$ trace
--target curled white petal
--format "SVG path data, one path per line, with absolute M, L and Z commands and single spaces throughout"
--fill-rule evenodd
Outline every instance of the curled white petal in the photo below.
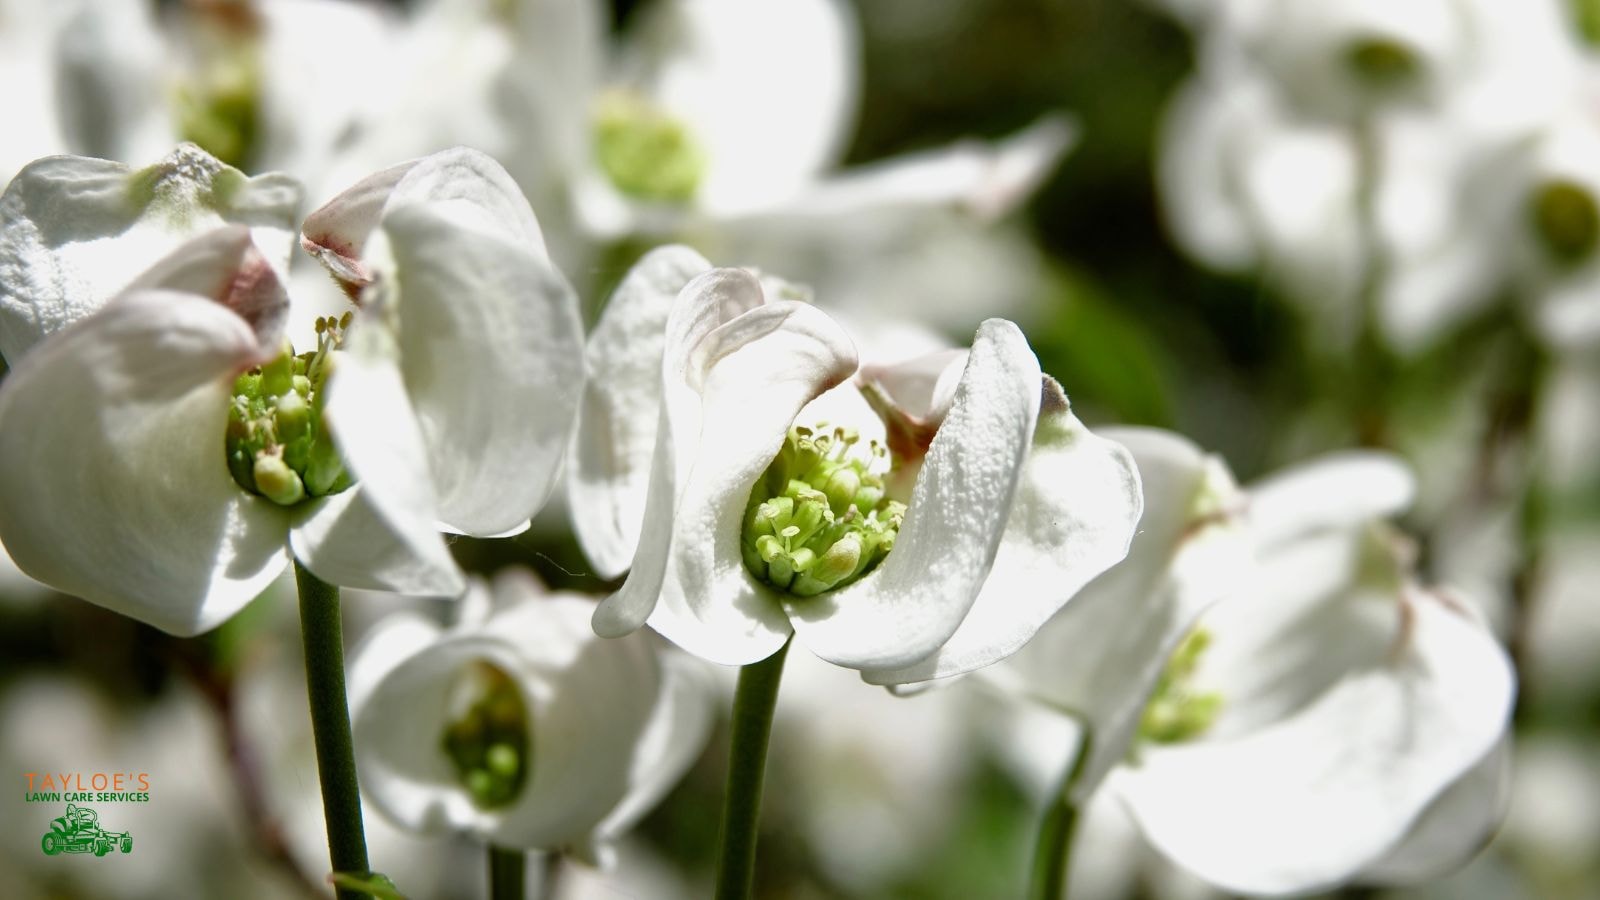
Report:
M 429 469 L 425 440 L 396 362 L 395 339 L 381 319 L 354 322 L 345 337 L 345 349 L 334 356 L 334 366 L 327 383 L 324 416 L 348 470 L 358 484 L 359 495 L 336 497 L 298 523 L 293 536 L 296 555 L 318 574 L 331 580 L 354 579 L 362 585 L 387 589 L 389 578 L 429 578 L 418 593 L 435 594 L 446 588 L 463 586 L 458 572 L 453 580 L 442 573 L 456 570 L 436 526 L 437 499 Z
M 1499 746 L 1434 800 L 1412 827 L 1402 842 L 1375 864 L 1363 869 L 1359 881 L 1388 884 L 1415 884 L 1442 877 L 1462 867 L 1492 839 L 1507 811 L 1511 787 L 1511 753 L 1507 741 Z
M 682 291 L 669 312 L 661 362 L 661 402 L 641 537 L 635 551 L 629 577 L 621 589 L 601 602 L 595 613 L 594 627 L 602 636 L 620 636 L 643 626 L 656 605 L 665 577 L 679 493 L 693 463 L 700 428 L 701 398 L 688 382 L 691 353 L 704 337 L 726 321 L 761 305 L 764 299 L 759 281 L 750 273 L 734 269 L 714 269 L 695 278 Z
M 119 297 L 101 311 L 44 342 L 12 371 L 0 391 L 0 537 L 21 570 L 44 583 L 176 634 L 191 635 L 218 625 L 263 590 L 285 566 L 286 512 L 236 486 L 226 466 L 222 444 L 233 377 L 268 356 L 245 321 L 207 297 L 163 291 L 139 291 Z
M 859 669 L 893 669 L 917 662 L 947 642 L 968 614 L 993 563 L 1022 480 L 1022 469 L 1039 413 L 1041 375 L 1038 362 L 1018 327 L 1002 320 L 988 320 L 977 332 L 962 380 L 918 476 L 895 547 L 878 569 L 850 586 L 815 597 L 786 599 L 785 605 L 798 636 L 816 655 L 836 664 Z
M 349 588 L 387 591 L 415 596 L 458 597 L 465 588 L 465 581 L 442 538 L 424 519 L 409 517 L 397 523 L 386 517 L 381 507 L 368 500 L 368 489 L 359 484 L 340 493 L 321 498 L 296 511 L 289 536 L 291 551 L 301 563 L 321 580 Z
M 438 520 L 467 534 L 492 535 L 514 529 L 542 507 L 554 485 L 575 418 L 582 381 L 582 329 L 575 295 L 566 281 L 533 250 L 480 226 L 474 207 L 452 203 L 407 205 L 386 213 L 383 224 L 398 281 L 398 360 L 425 442 L 439 504 Z
M 35 343 L 99 309 L 149 265 L 201 232 L 229 223 L 249 225 L 254 243 L 286 284 L 292 224 L 300 199 L 300 186 L 287 176 L 271 174 L 249 178 L 186 143 L 154 165 L 139 170 L 120 163 L 77 157 L 51 157 L 31 163 L 13 179 L 0 199 L 0 269 L 7 274 L 0 286 L 0 352 L 13 365 Z
M 1219 461 L 1179 435 L 1148 429 L 1107 429 L 1101 434 L 1124 445 L 1137 461 L 1144 497 L 1143 513 L 1127 557 L 1094 580 L 1039 631 L 1029 643 L 1008 660 L 982 671 L 982 677 L 1092 725 L 1091 755 L 1075 790 L 1079 800 L 1093 793 L 1107 772 L 1124 758 L 1151 689 L 1174 648 L 1202 614 L 1238 583 L 1250 549 L 1235 515 L 1243 497 Z M 1053 758 L 1050 766 L 1060 768 L 1064 759 Z
M 791 630 L 771 589 L 757 583 L 744 564 L 739 544 L 751 491 L 778 452 L 794 418 L 808 402 L 851 375 L 857 365 L 853 346 L 840 328 L 816 308 L 792 301 L 775 301 L 743 313 L 705 335 L 690 354 L 689 379 L 700 395 L 698 444 L 687 479 L 682 482 L 671 530 L 671 548 L 659 601 L 649 620 L 653 628 L 697 656 L 726 665 L 744 665 L 767 657 L 781 646 Z
M 886 210 L 955 206 L 987 222 L 997 219 L 1025 203 L 1077 141 L 1077 125 L 1063 116 L 1047 116 L 1018 132 L 993 142 L 967 139 L 946 147 L 849 168 L 764 209 L 747 205 L 749 197 L 735 198 L 712 210 L 723 215 L 769 215 L 780 219 L 794 217 L 837 218 Z
M 893 683 L 948 677 L 986 667 L 1016 652 L 1083 587 L 1127 555 L 1144 506 L 1139 471 L 1127 448 L 1090 432 L 1071 413 L 1058 385 L 1047 379 L 1045 397 L 1022 474 L 1022 480 L 993 565 L 973 606 L 954 634 L 933 655 L 907 668 L 865 673 L 869 683 Z
M 1397 604 L 1390 596 L 1391 637 L 1399 640 L 1391 656 L 1351 669 L 1330 688 L 1284 719 L 1246 733 L 1167 748 L 1147 748 L 1139 765 L 1118 771 L 1112 781 L 1145 833 L 1165 855 L 1214 884 L 1250 894 L 1312 891 L 1347 879 L 1397 847 L 1428 806 L 1496 746 L 1504 731 L 1512 697 L 1513 676 L 1503 652 L 1483 627 L 1431 597 L 1416 595 Z
M 1353 451 L 1328 455 L 1281 471 L 1250 485 L 1250 525 L 1264 549 L 1279 541 L 1289 541 L 1313 531 L 1353 526 L 1361 522 L 1389 517 L 1405 510 L 1413 501 L 1416 489 L 1415 479 L 1407 466 L 1394 455 L 1372 451 Z
M 675 298 L 693 277 L 711 268 L 711 264 L 690 248 L 673 246 L 650 251 L 629 272 L 613 294 L 585 347 L 585 385 L 567 475 L 568 499 L 578 540 L 601 578 L 615 578 L 627 570 L 640 536 L 661 403 L 661 365 L 667 318 Z

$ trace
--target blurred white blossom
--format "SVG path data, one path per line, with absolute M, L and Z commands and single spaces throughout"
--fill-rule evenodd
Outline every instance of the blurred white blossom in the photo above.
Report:
M 1458 867 L 1479 848 L 1502 815 L 1506 770 L 1502 752 L 1515 680 L 1505 654 L 1475 615 L 1447 592 L 1421 588 L 1412 573 L 1409 547 L 1380 520 L 1405 508 L 1413 492 L 1409 472 L 1386 456 L 1351 455 L 1324 459 L 1278 475 L 1248 491 L 1248 510 L 1225 505 L 1246 529 L 1253 565 L 1196 566 L 1193 553 L 1167 578 L 1215 604 L 1158 602 L 1148 578 L 1114 568 L 991 676 L 1087 727 L 1089 762 L 1071 795 L 1081 805 L 1101 786 L 1122 801 L 1147 841 L 1180 866 L 1225 889 L 1255 894 L 1298 893 L 1354 880 L 1410 882 Z M 1196 450 L 1154 436 L 1130 441 L 1149 484 L 1163 484 L 1155 472 L 1187 458 L 1189 473 L 1204 469 Z M 1151 630 L 1175 650 L 1123 654 L 1121 679 L 1093 661 Z M 1026 749 L 1039 758 L 1032 765 L 1064 772 L 1070 751 L 1060 742 L 1039 742 Z M 1202 559 L 1227 560 L 1238 525 L 1225 526 Z M 1151 555 L 1136 547 L 1128 563 L 1150 565 Z M 1093 605 L 1098 586 L 1118 601 Z M 1160 511 L 1164 496 L 1150 494 L 1151 510 Z M 1161 527 L 1140 534 L 1158 543 Z
M 653 643 L 649 635 L 602 641 L 589 627 L 593 604 L 581 596 L 550 594 L 527 572 L 505 571 L 489 586 L 475 582 L 463 603 L 460 621 L 447 629 L 411 612 L 388 617 L 367 634 L 351 663 L 350 692 L 358 765 L 365 794 L 383 813 L 408 830 L 429 834 L 461 833 L 505 848 L 570 852 L 587 861 L 607 862 L 613 842 L 654 806 L 698 756 L 711 726 L 711 686 L 697 662 Z

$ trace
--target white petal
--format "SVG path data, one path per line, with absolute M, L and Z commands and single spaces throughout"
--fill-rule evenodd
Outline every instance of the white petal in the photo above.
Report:
M 157 164 L 137 171 L 121 163 L 75 157 L 52 157 L 33 162 L 13 179 L 0 202 L 0 269 L 8 273 L 0 290 L 0 352 L 12 365 L 36 342 L 97 310 L 150 264 L 197 234 L 228 223 L 249 225 L 256 245 L 286 284 L 292 224 L 301 197 L 298 185 L 286 176 L 271 174 L 248 178 L 187 143 Z
M 364 487 L 358 484 L 350 489 L 318 500 L 297 511 L 289 534 L 292 554 L 321 580 L 347 588 L 385 591 L 421 597 L 458 597 L 467 586 L 442 537 L 421 518 L 413 517 L 394 525 L 375 504 L 369 502 Z
M 230 309 L 252 327 L 261 345 L 268 348 L 277 346 L 289 317 L 290 301 L 283 284 L 268 260 L 255 244 L 250 229 L 240 225 L 231 225 L 209 231 L 185 243 L 133 279 L 127 290 L 168 290 L 208 297 Z
M 1023 466 L 1039 412 L 1041 375 L 1036 358 L 1016 325 L 992 318 L 979 328 L 950 410 L 931 445 L 915 485 L 894 549 L 876 570 L 848 587 L 811 598 L 786 600 L 785 605 L 800 639 L 817 655 L 836 664 L 859 669 L 890 669 L 909 665 L 933 653 L 951 637 L 971 609 L 995 559 L 1003 530 L 1021 486 Z
M 1359 880 L 1365 883 L 1416 884 L 1442 877 L 1462 867 L 1490 841 L 1506 813 L 1510 797 L 1511 755 L 1508 743 L 1503 743 L 1435 799 L 1414 825 L 1403 841 L 1381 860 L 1363 870 Z
M 1287 718 L 1247 734 L 1167 748 L 1146 748 L 1139 765 L 1118 771 L 1112 780 L 1147 836 L 1168 857 L 1218 886 L 1246 893 L 1287 893 L 1320 889 L 1348 879 L 1397 847 L 1430 804 L 1483 758 L 1502 739 L 1510 710 L 1514 677 L 1503 652 L 1484 628 L 1430 596 L 1416 594 L 1396 605 L 1390 597 L 1392 656 L 1351 670 L 1338 683 Z
M 785 642 L 791 630 L 772 589 L 757 583 L 744 564 L 739 543 L 750 492 L 778 452 L 795 417 L 807 403 L 853 374 L 857 363 L 853 347 L 838 325 L 814 307 L 792 301 L 775 301 L 746 312 L 707 334 L 693 349 L 688 374 L 691 387 L 698 387 L 701 401 L 698 436 L 691 469 L 679 495 L 671 532 L 671 547 L 659 601 L 648 621 L 654 629 L 696 656 L 725 665 L 744 665 L 768 657 Z M 672 432 L 684 433 L 675 418 Z
M 1289 541 L 1313 531 L 1346 527 L 1365 521 L 1389 517 L 1404 511 L 1413 501 L 1416 489 L 1414 477 L 1404 462 L 1390 454 L 1372 451 L 1351 451 L 1330 454 L 1276 473 L 1250 485 L 1250 518 L 1252 530 L 1265 548 L 1279 541 Z
M 1161 130 L 1157 175 L 1165 222 L 1181 249 L 1210 267 L 1224 271 L 1241 271 L 1255 264 L 1257 249 L 1247 212 L 1241 205 L 1231 167 L 1240 124 L 1253 114 L 1258 100 L 1250 90 L 1231 90 L 1233 85 L 1215 86 L 1203 78 L 1194 78 L 1181 88 L 1167 111 Z
M 399 364 L 422 433 L 437 494 L 439 521 L 468 534 L 491 535 L 517 528 L 542 507 L 553 487 L 571 436 L 582 383 L 582 329 L 575 293 L 539 250 L 524 245 L 509 229 L 488 230 L 480 207 L 456 200 L 398 205 L 384 215 L 382 225 L 396 269 Z
M 409 658 L 437 641 L 444 629 L 426 616 L 412 611 L 398 611 L 385 616 L 363 634 L 359 645 L 350 653 L 346 677 L 348 701 L 352 709 L 363 707 L 388 674 Z M 474 581 L 469 589 L 480 594 L 484 590 L 481 582 Z
M 1127 557 L 1088 585 L 1011 658 L 982 672 L 982 677 L 1086 721 L 1093 727 L 1094 745 L 1075 793 L 1080 799 L 1092 794 L 1107 771 L 1125 757 L 1150 691 L 1172 651 L 1200 615 L 1238 582 L 1250 549 L 1235 515 L 1242 496 L 1219 461 L 1179 435 L 1148 429 L 1107 429 L 1102 434 L 1127 446 L 1138 465 L 1145 505 Z M 1052 766 L 1065 766 L 1065 758 L 1055 758 Z
M 395 359 L 394 339 L 382 321 L 375 319 L 355 322 L 346 334 L 345 349 L 334 357 L 336 363 L 326 385 L 325 419 L 360 494 L 341 499 L 337 494 L 327 505 L 297 523 L 293 537 L 295 553 L 314 572 L 335 583 L 383 585 L 390 580 L 421 579 L 428 595 L 461 585 L 440 574 L 454 565 L 435 524 L 438 504 L 428 466 L 425 442 Z M 407 548 L 415 559 L 404 560 Z M 363 574 L 361 566 L 374 566 Z
M 0 537 L 23 572 L 58 589 L 177 634 L 188 635 L 211 629 L 251 600 L 275 578 L 285 565 L 286 512 L 240 489 L 227 470 L 222 444 L 233 377 L 266 356 L 246 322 L 205 297 L 151 290 L 122 296 L 96 315 L 46 341 L 11 372 L 0 392 Z
M 950 146 L 851 168 L 764 207 L 750 205 L 757 198 L 747 194 L 724 197 L 708 211 L 725 216 L 764 214 L 779 217 L 836 218 L 889 209 L 958 206 L 985 221 L 999 218 L 1027 201 L 1076 141 L 1077 126 L 1063 117 L 1048 116 L 1015 134 L 996 141 L 965 140 Z
M 715 682 L 705 663 L 684 654 L 672 652 L 661 654 L 662 672 L 661 693 L 649 722 L 638 740 L 627 795 L 596 829 L 593 841 L 597 845 L 591 857 L 603 857 L 602 847 L 622 836 L 659 803 L 700 756 L 710 735 L 715 716 L 713 700 L 719 697 Z
M 306 218 L 302 231 L 301 246 L 324 264 L 335 277 L 355 291 L 371 281 L 374 274 L 362 256 L 368 240 L 389 212 L 407 205 L 457 202 L 478 211 L 482 229 L 497 235 L 548 263 L 548 256 L 536 217 L 517 185 L 495 160 L 478 151 L 460 147 L 396 165 L 374 174 L 353 185 Z
M 250 7 L 255 29 L 250 50 L 257 54 L 259 71 L 258 128 L 250 156 L 264 166 L 304 174 L 314 185 L 322 181 L 336 145 L 348 136 L 358 112 L 370 106 L 386 85 L 380 80 L 386 72 L 373 62 L 395 46 L 395 15 L 382 5 L 331 0 L 275 0 Z M 387 158 L 386 163 L 415 154 L 404 154 Z M 202 7 L 198 15 L 215 14 Z
M 942 349 L 890 365 L 864 365 L 858 379 L 864 384 L 874 385 L 881 390 L 897 409 L 921 422 L 937 426 L 948 412 L 966 365 L 969 351 L 965 349 Z
M 1017 494 L 992 569 L 968 615 L 948 641 L 931 656 L 909 667 L 864 673 L 870 683 L 899 683 L 947 677 L 986 667 L 1018 651 L 1087 584 L 1127 555 L 1144 507 L 1139 471 L 1131 454 L 1121 445 L 1091 433 L 1070 411 L 1065 397 L 1053 380 L 1045 380 L 1045 395 Z
M 855 111 L 859 49 L 855 23 L 847 7 L 837 0 L 773 0 L 756 7 L 738 0 L 669 0 L 648 11 L 628 39 L 623 64 L 634 84 L 672 116 L 684 121 L 707 155 L 707 171 L 699 197 L 710 209 L 751 204 L 767 198 L 790 196 L 841 153 Z
M 164 71 L 166 50 L 157 31 L 152 9 L 141 3 L 81 3 L 62 29 L 56 44 L 55 98 L 64 134 L 72 152 L 88 157 L 119 160 L 148 158 L 170 147 L 175 129 L 170 112 Z
M 661 366 L 661 402 L 644 521 L 628 579 L 620 590 L 602 601 L 594 616 L 594 628 L 603 636 L 616 637 L 642 627 L 657 603 L 664 579 L 679 495 L 693 465 L 700 428 L 701 402 L 699 394 L 687 384 L 692 351 L 705 336 L 725 322 L 761 305 L 764 299 L 759 281 L 747 271 L 723 268 L 704 273 L 685 286 L 668 314 Z
M 711 268 L 711 264 L 688 247 L 673 246 L 652 250 L 631 269 L 611 297 L 584 350 L 586 380 L 567 472 L 568 499 L 578 540 L 600 578 L 616 578 L 628 569 L 637 545 L 644 512 L 661 403 L 661 364 L 668 316 L 674 299 L 693 277 Z
M 49 89 L 55 57 L 55 39 L 63 21 L 73 12 L 68 4 L 16 2 L 9 0 L 0 4 L 0 83 L 16 86 L 28 85 L 29 89 L 18 88 L 8 92 L 6 107 L 8 126 L 0 135 L 0 184 L 4 183 L 29 162 L 44 156 L 66 152 L 68 147 L 61 130 L 53 91 Z

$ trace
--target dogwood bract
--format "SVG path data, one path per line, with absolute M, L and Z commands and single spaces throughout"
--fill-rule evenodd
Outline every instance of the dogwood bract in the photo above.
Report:
M 632 566 L 627 582 L 595 611 L 595 629 L 603 635 L 623 635 L 646 623 L 706 660 L 745 665 L 769 657 L 794 633 L 822 659 L 888 679 L 936 678 L 986 666 L 1014 651 L 1083 584 L 1124 555 L 1142 506 L 1137 473 L 1124 449 L 1092 434 L 1073 417 L 1058 384 L 1045 376 L 1016 325 L 991 319 L 978 330 L 972 348 L 858 370 L 855 348 L 840 326 L 788 286 L 741 269 L 716 269 L 685 248 L 664 248 L 649 255 L 627 276 L 603 316 L 588 350 L 589 385 L 582 410 L 570 492 L 581 541 L 603 575 Z M 1044 582 L 1050 591 L 1022 590 Z
M 396 613 L 378 624 L 357 651 L 351 667 L 351 700 L 361 782 L 368 798 L 400 826 L 424 833 L 461 832 L 502 847 L 574 852 L 587 860 L 607 862 L 611 843 L 654 806 L 698 756 L 710 729 L 712 689 L 701 664 L 642 634 L 611 642 L 597 638 L 588 624 L 594 604 L 576 595 L 549 594 L 526 572 L 510 571 L 499 574 L 490 586 L 475 581 L 462 605 L 463 620 L 446 629 L 415 613 Z
M 1305 893 L 1354 879 L 1402 881 L 1431 876 L 1460 864 L 1478 849 L 1499 815 L 1504 759 L 1496 750 L 1506 733 L 1515 680 L 1506 656 L 1482 622 L 1448 593 L 1421 588 L 1410 569 L 1409 547 L 1381 519 L 1408 506 L 1413 490 L 1410 473 L 1388 456 L 1353 454 L 1318 461 L 1273 477 L 1248 492 L 1249 510 L 1229 502 L 1231 524 L 1209 537 L 1209 551 L 1188 544 L 1192 529 L 1160 526 L 1189 505 L 1184 492 L 1151 493 L 1150 539 L 1128 561 L 1152 566 L 1152 576 L 1115 568 L 1041 630 L 1040 637 L 989 674 L 1085 726 L 1091 756 L 1071 794 L 1080 806 L 1101 785 L 1121 799 L 1147 839 L 1175 863 L 1226 889 L 1251 894 Z M 1185 441 L 1150 434 L 1130 441 L 1148 485 L 1164 482 L 1158 471 L 1201 473 L 1205 457 Z M 1064 745 L 1028 747 L 1059 773 L 1066 763 Z M 1235 559 L 1242 536 L 1256 559 L 1253 568 L 1218 562 Z M 1195 521 L 1210 529 L 1222 521 L 1206 512 Z M 1087 647 L 1088 660 L 1062 650 Z M 1178 556 L 1167 557 L 1178 534 Z
M 316 347 L 296 356 L 283 333 L 290 302 L 283 287 L 296 186 L 284 176 L 246 177 L 187 144 L 147 170 L 69 156 L 41 160 L 19 173 L 0 202 L 0 293 L 0 346 L 13 368 L 0 396 L 0 536 L 20 568 L 42 582 L 177 634 L 212 628 L 255 596 L 294 556 L 325 582 L 448 596 L 465 586 L 437 530 L 493 535 L 516 531 L 543 504 L 565 449 L 581 379 L 581 338 L 575 297 L 545 257 L 532 211 L 498 164 L 474 151 L 453 150 L 389 169 L 359 184 L 307 219 L 305 241 L 360 301 L 353 314 L 319 323 Z

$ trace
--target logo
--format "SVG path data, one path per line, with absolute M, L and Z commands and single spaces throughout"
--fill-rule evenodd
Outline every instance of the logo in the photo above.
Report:
M 109 831 L 100 824 L 98 813 L 93 809 L 80 805 L 68 804 L 65 814 L 51 821 L 50 826 L 41 839 L 41 849 L 45 855 L 53 856 L 62 853 L 92 853 L 97 856 L 104 856 L 114 849 L 126 854 L 132 851 L 132 838 L 130 833 Z

